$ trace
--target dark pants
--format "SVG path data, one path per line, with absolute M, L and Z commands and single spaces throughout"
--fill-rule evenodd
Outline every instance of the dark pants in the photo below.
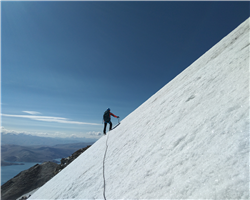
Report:
M 112 130 L 112 122 L 110 120 L 109 122 L 105 122 L 104 123 L 104 128 L 103 133 L 106 134 L 106 129 L 107 123 L 111 124 L 110 125 L 109 131 L 110 130 Z

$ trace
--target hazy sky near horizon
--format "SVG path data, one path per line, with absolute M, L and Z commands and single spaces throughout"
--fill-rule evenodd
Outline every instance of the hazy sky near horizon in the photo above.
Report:
M 31 133 L 39 135 L 56 136 L 65 136 L 76 135 L 84 137 L 90 137 L 103 130 L 102 117 L 105 110 L 109 107 L 114 114 L 124 118 L 175 77 L 249 17 L 249 2 L 200 2 L 196 1 L 190 2 L 158 1 L 132 2 L 128 1 L 120 2 L 92 2 L 86 1 L 68 2 L 62 1 L 48 2 L 44 1 L 18 2 L 1 2 L 1 98 L 2 126 L 5 132 L 12 131 L 18 133 Z M 113 118 L 113 123 L 117 124 L 117 119 Z

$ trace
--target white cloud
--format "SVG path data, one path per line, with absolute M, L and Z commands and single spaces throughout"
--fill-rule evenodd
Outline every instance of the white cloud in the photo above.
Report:
M 27 113 L 33 115 L 42 114 L 40 112 L 32 111 L 24 111 L 22 112 Z
M 16 134 L 14 135 L 23 134 L 30 135 L 30 133 L 26 131 L 21 131 L 11 130 L 5 129 L 2 125 L 1 128 L 1 133 L 4 134 Z
M 40 121 L 51 122 L 62 123 L 69 124 L 86 125 L 101 125 L 103 124 L 91 123 L 87 122 L 71 121 L 69 119 L 60 117 L 45 116 L 29 115 L 15 115 L 5 114 L 1 114 L 2 116 L 7 117 L 24 118 Z M 34 112 L 32 111 L 24 111 L 27 112 Z
M 1 134 L 6 135 L 8 134 L 13 135 L 25 134 L 26 135 L 42 137 L 59 138 L 79 139 L 93 138 L 98 139 L 102 134 L 99 132 L 92 131 L 92 132 L 77 134 L 70 134 L 63 132 L 58 131 L 54 132 L 50 131 L 51 132 L 41 131 L 31 131 L 33 132 L 25 131 L 20 131 L 7 129 L 2 126 L 1 127 Z
M 97 132 L 94 131 L 86 133 L 91 136 L 101 136 L 103 134 L 101 132 Z

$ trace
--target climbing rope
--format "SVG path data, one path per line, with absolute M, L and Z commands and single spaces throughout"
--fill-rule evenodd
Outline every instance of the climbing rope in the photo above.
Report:
M 103 175 L 104 185 L 103 196 L 105 200 L 106 200 L 105 191 L 106 187 L 105 176 L 105 160 L 108 147 L 107 141 L 108 143 L 108 138 L 109 134 L 107 134 L 106 144 L 106 148 L 103 160 Z

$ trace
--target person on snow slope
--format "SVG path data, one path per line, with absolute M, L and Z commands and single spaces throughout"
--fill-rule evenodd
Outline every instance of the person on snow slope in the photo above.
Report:
M 108 122 L 110 125 L 110 126 L 109 130 L 113 130 L 112 129 L 111 114 L 113 117 L 119 118 L 119 116 L 117 116 L 110 112 L 110 108 L 108 108 L 104 113 L 103 117 L 104 123 L 104 128 L 103 132 L 106 136 L 106 127 Z

